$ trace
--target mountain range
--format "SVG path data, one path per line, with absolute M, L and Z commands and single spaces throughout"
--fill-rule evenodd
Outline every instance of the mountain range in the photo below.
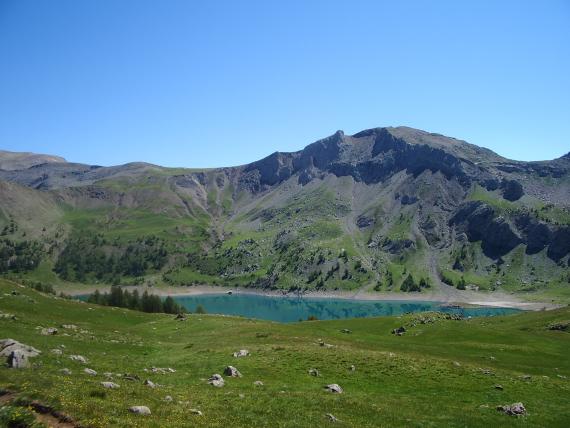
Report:
M 294 153 L 279 152 L 244 166 L 210 169 L 168 168 L 142 162 L 109 167 L 74 163 L 57 156 L 0 151 L 0 260 L 3 273 L 50 281 L 128 284 L 141 283 L 183 285 L 200 283 L 293 290 L 418 291 L 430 288 L 518 291 L 570 296 L 570 153 L 555 160 L 531 162 L 513 161 L 465 141 L 406 127 L 373 128 L 350 136 L 339 131 Z

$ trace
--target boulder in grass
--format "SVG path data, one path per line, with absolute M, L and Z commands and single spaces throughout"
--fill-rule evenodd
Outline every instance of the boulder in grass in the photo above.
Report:
M 224 373 L 226 376 L 235 377 L 242 377 L 242 375 L 235 367 L 231 366 L 227 366 L 224 371 Z
M 153 382 L 152 381 L 147 379 L 147 380 L 144 381 L 144 385 L 154 389 L 155 388 L 158 386 Z
M 225 382 L 221 375 L 217 374 L 213 374 L 208 380 L 208 383 L 216 387 L 223 387 L 225 383 Z
M 21 343 L 12 339 L 2 339 L 0 342 L 0 357 L 7 357 L 8 367 L 18 369 L 28 367 L 29 363 L 28 358 L 36 356 L 40 354 L 40 351 L 30 346 Z
M 255 385 L 253 386 L 257 386 L 259 387 L 264 386 L 264 383 L 262 381 L 258 380 L 253 383 Z
M 241 357 L 245 357 L 249 355 L 249 351 L 245 349 L 242 349 L 233 353 L 233 357 L 239 358 Z
M 150 409 L 146 406 L 133 406 L 128 409 L 131 413 L 132 413 L 140 415 L 151 415 L 151 413 Z
M 44 335 L 48 336 L 51 335 L 55 335 L 58 333 L 58 329 L 54 327 L 47 327 L 49 328 L 44 328 L 41 330 L 41 334 Z
M 406 328 L 403 326 L 401 326 L 397 328 L 392 330 L 392 334 L 399 336 L 401 336 L 406 332 Z
M 343 389 L 337 384 L 330 384 L 325 386 L 325 389 L 330 392 L 339 394 L 343 393 Z
M 203 414 L 200 410 L 196 409 L 189 409 L 189 412 L 192 414 L 199 416 L 203 416 Z
M 109 389 L 117 389 L 121 386 L 113 382 L 102 382 L 101 384 L 104 388 Z
M 325 416 L 330 420 L 328 421 L 335 422 L 339 422 L 338 418 L 336 418 L 333 414 L 329 413 L 325 414 Z
M 91 376 L 96 376 L 97 374 L 98 373 L 94 370 L 89 368 L 85 368 L 84 370 L 84 374 L 85 373 Z
M 312 376 L 316 377 L 320 376 L 318 369 L 312 368 L 308 370 L 308 374 Z
M 508 415 L 515 416 L 522 416 L 526 414 L 526 410 L 523 404 L 524 403 L 519 402 L 518 403 L 514 403 L 510 405 L 506 405 L 500 406 L 497 407 L 497 410 L 502 412 Z
M 84 357 L 80 355 L 71 355 L 69 358 L 73 361 L 75 361 L 83 364 L 87 364 L 88 360 Z

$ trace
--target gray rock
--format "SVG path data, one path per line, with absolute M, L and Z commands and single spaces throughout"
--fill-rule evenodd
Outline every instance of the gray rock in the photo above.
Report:
M 321 375 L 320 374 L 318 370 L 313 368 L 312 368 L 308 370 L 308 373 L 309 375 L 317 377 Z
M 79 328 L 76 325 L 72 324 L 63 324 L 61 327 L 65 329 L 73 330 L 77 330 Z
M 245 357 L 249 355 L 249 351 L 245 349 L 242 349 L 238 351 L 233 353 L 233 357 L 239 358 L 241 357 Z
M 242 377 L 242 375 L 235 367 L 231 366 L 227 366 L 224 370 L 224 374 L 227 376 L 234 377 Z
M 341 332 L 347 334 L 351 334 L 352 332 L 352 330 L 348 329 L 344 328 L 346 329 L 342 329 Z
M 120 388 L 120 385 L 117 384 L 112 382 L 102 382 L 101 384 L 104 388 L 111 389 L 116 389 Z
M 343 393 L 343 389 L 337 384 L 330 384 L 326 386 L 325 385 L 325 389 L 333 393 L 339 393 L 337 394 Z
M 213 374 L 208 380 L 208 383 L 216 387 L 223 387 L 225 383 L 225 382 L 221 375 L 217 374 Z
M 203 414 L 200 410 L 196 409 L 189 409 L 189 412 L 195 415 L 199 416 L 203 416 Z
M 23 352 L 28 358 L 38 356 L 41 352 L 35 348 L 21 343 L 15 340 L 11 339 L 0 339 L 0 357 L 8 357 L 13 351 L 18 350 Z
M 148 380 L 145 380 L 143 384 L 146 386 L 150 387 L 151 388 L 155 388 L 158 386 L 155 383 L 150 380 L 146 379 Z
M 59 349 L 55 348 L 57 349 L 52 349 L 50 352 L 55 355 L 58 356 L 59 356 L 63 355 L 63 351 L 60 349 Z
M 406 328 L 403 326 L 401 326 L 397 328 L 392 330 L 392 334 L 399 336 L 401 336 L 406 332 Z
M 330 413 L 325 414 L 325 416 L 332 422 L 337 422 L 339 421 L 335 416 Z
M 356 369 L 355 365 L 351 365 L 349 368 L 350 371 L 355 371 Z
M 18 369 L 27 367 L 29 363 L 28 358 L 36 356 L 40 354 L 40 351 L 30 346 L 21 343 L 12 339 L 2 339 L 0 342 L 0 357 L 7 357 L 7 363 L 9 368 L 14 368 Z
M 255 387 L 256 386 L 262 386 L 265 384 L 261 381 L 258 380 L 253 383 Z
M 497 410 L 502 412 L 508 415 L 515 416 L 519 416 L 524 415 L 526 414 L 526 410 L 523 404 L 524 403 L 519 402 L 518 403 L 514 403 L 510 405 L 506 405 L 500 406 L 497 407 Z
M 72 371 L 66 368 L 64 368 L 59 371 L 59 372 L 64 375 L 71 375 L 72 373 Z
M 71 355 L 69 358 L 73 361 L 75 361 L 83 364 L 87 364 L 88 360 L 84 357 L 80 355 Z
M 97 374 L 98 373 L 94 370 L 89 368 L 86 368 L 82 371 L 87 374 L 91 376 L 96 376 Z
M 498 384 L 495 384 L 494 387 L 494 389 L 498 390 L 502 390 L 504 389 L 502 385 Z
M 150 409 L 146 406 L 133 406 L 128 409 L 131 413 L 132 413 L 140 415 L 151 415 L 151 413 Z
M 173 401 L 173 397 L 169 395 L 168 395 L 164 397 L 163 401 L 167 402 L 169 403 Z
M 58 329 L 54 327 L 47 327 L 49 328 L 44 328 L 41 330 L 41 334 L 44 335 L 55 335 L 58 333 Z

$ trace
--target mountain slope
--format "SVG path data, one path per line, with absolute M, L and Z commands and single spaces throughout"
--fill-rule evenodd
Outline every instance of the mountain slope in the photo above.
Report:
M 44 257 L 57 264 L 61 254 L 81 238 L 94 243 L 82 248 L 102 263 L 122 258 L 147 237 L 155 237 L 166 254 L 157 265 L 154 256 L 142 256 L 140 269 L 119 269 L 108 276 L 85 261 L 73 260 L 58 270 L 65 279 L 84 282 L 98 280 L 128 283 L 138 277 L 174 284 L 209 283 L 302 290 L 327 289 L 397 291 L 413 283 L 412 289 L 428 293 L 454 287 L 491 290 L 498 289 L 548 292 L 569 297 L 568 261 L 570 253 L 570 161 L 568 155 L 552 161 L 528 162 L 513 161 L 463 141 L 406 127 L 369 129 L 348 137 L 340 131 L 297 152 L 274 154 L 245 166 L 205 170 L 173 169 L 138 162 L 110 168 L 68 163 L 48 163 L 15 170 L 0 170 L 0 179 L 26 186 L 39 198 L 50 197 L 64 213 L 60 218 L 63 239 Z M 4 203 L 5 217 L 11 215 L 11 202 Z

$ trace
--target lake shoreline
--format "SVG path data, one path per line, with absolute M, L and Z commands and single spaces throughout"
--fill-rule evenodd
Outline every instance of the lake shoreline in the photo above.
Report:
M 449 290 L 443 289 L 417 293 L 379 292 L 368 292 L 364 290 L 346 291 L 311 291 L 300 293 L 291 293 L 286 290 L 261 290 L 204 285 L 183 287 L 160 287 L 124 286 L 123 288 L 130 291 L 137 290 L 141 293 L 145 291 L 162 297 L 171 296 L 175 297 L 232 294 L 269 296 L 273 297 L 333 299 L 342 299 L 358 301 L 419 301 L 436 302 L 448 305 L 494 307 L 511 308 L 534 311 L 555 309 L 564 306 L 548 302 L 533 302 L 525 301 L 515 296 L 501 292 L 488 293 L 456 290 L 449 287 Z M 89 294 L 98 289 L 101 293 L 110 291 L 110 285 L 98 286 L 89 285 L 85 287 L 63 290 L 67 294 L 74 296 Z

